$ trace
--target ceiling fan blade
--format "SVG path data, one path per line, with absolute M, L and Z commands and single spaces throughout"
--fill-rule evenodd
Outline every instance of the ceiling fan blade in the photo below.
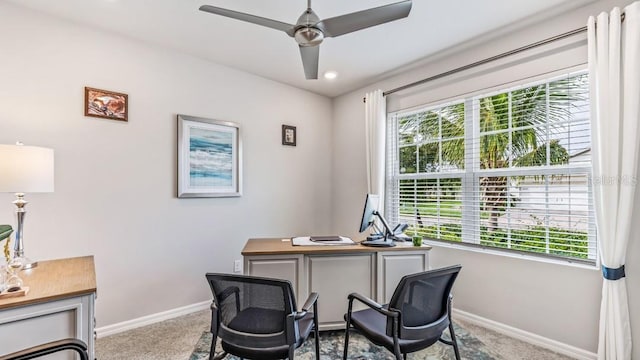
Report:
M 408 0 L 399 2 L 348 14 L 322 20 L 315 26 L 323 31 L 325 37 L 335 37 L 366 28 L 403 18 L 408 16 L 412 6 L 412 0 Z
M 198 9 L 202 11 L 227 17 L 263 26 L 282 31 L 293 37 L 294 35 L 295 26 L 291 24 L 286 23 L 266 18 L 244 13 L 208 5 L 203 5 Z
M 304 69 L 306 79 L 317 79 L 318 77 L 319 46 L 299 46 Z

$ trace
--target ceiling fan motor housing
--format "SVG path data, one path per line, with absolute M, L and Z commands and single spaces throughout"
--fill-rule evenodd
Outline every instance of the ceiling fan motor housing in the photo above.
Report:
M 298 19 L 294 36 L 295 39 L 300 46 L 317 46 L 324 40 L 324 33 L 319 29 L 314 26 L 321 21 L 320 20 L 316 13 L 309 7 L 306 11 L 304 11 Z
M 320 44 L 324 39 L 324 35 L 322 31 L 316 28 L 312 27 L 301 27 L 295 31 L 294 37 L 297 42 L 300 46 L 316 46 Z

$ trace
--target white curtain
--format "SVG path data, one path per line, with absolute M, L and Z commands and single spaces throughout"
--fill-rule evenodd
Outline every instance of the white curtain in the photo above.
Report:
M 588 44 L 591 93 L 593 172 L 593 184 L 600 257 L 604 277 L 601 303 L 598 359 L 621 360 L 631 359 L 632 342 L 626 281 L 624 275 L 624 266 L 634 207 L 634 196 L 639 157 L 640 85 L 640 2 L 636 2 L 624 8 L 625 18 L 622 22 L 620 8 L 615 8 L 610 14 L 602 13 L 596 18 L 590 17 L 588 21 Z
M 384 98 L 382 90 L 376 90 L 365 95 L 365 123 L 367 176 L 368 192 L 373 194 L 377 194 L 381 197 L 378 209 L 379 213 L 384 213 L 385 185 L 385 161 L 386 117 L 386 99 Z

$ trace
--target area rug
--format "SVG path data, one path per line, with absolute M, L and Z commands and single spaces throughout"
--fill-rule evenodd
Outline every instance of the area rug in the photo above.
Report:
M 350 335 L 348 360 L 395 360 L 394 355 L 384 348 L 372 344 L 359 334 L 352 331 Z M 455 330 L 462 359 L 487 360 L 500 358 L 484 344 L 462 327 L 455 325 Z M 344 344 L 344 331 L 327 331 L 320 334 L 320 346 L 321 360 L 335 360 L 342 359 Z M 455 359 L 453 347 L 438 342 L 427 349 L 409 354 L 407 359 L 416 360 L 436 360 Z M 212 335 L 208 332 L 204 332 L 198 342 L 189 360 L 201 360 L 208 359 Z M 314 339 L 310 338 L 303 346 L 296 350 L 294 359 L 307 360 L 315 360 Z M 238 360 L 235 356 L 228 355 L 225 359 Z M 221 351 L 219 340 L 216 353 Z

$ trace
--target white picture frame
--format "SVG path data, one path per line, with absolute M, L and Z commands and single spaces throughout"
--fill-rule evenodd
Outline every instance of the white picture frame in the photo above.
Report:
M 242 195 L 242 145 L 239 125 L 235 123 L 179 114 L 177 118 L 178 123 L 177 162 L 177 197 L 182 198 L 223 197 L 237 197 Z

